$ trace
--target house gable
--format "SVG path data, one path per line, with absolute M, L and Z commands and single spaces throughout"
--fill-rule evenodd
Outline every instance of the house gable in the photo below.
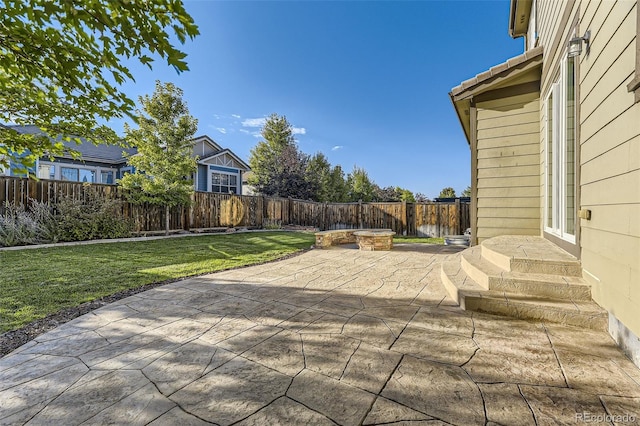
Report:
M 242 171 L 246 171 L 250 170 L 250 167 L 236 155 L 232 151 L 225 149 L 216 153 L 205 158 L 201 158 L 199 162 L 201 164 L 213 165 L 237 169 Z
M 208 157 L 222 150 L 222 147 L 207 135 L 197 137 L 193 139 L 193 157 L 203 158 Z

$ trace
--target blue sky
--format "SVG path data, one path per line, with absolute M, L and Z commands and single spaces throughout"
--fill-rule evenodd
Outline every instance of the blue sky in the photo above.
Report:
M 523 39 L 512 40 L 507 34 L 509 1 L 289 1 L 188 1 L 184 4 L 199 26 L 201 35 L 183 45 L 191 71 L 179 74 L 158 60 L 152 70 L 130 63 L 137 82 L 124 85 L 123 90 L 134 99 L 153 92 L 155 81 L 172 82 L 182 89 L 192 115 L 200 121 L 198 135 L 206 134 L 246 160 L 259 139 L 261 120 L 273 112 L 285 116 L 294 127 L 300 149 L 307 154 L 322 151 L 333 165 L 340 164 L 347 173 L 357 164 L 380 186 L 399 186 L 434 198 L 443 187 L 451 186 L 459 193 L 470 184 L 470 152 L 448 95 L 449 90 L 461 82 L 523 51 Z M 116 130 L 121 131 L 122 123 L 113 123 Z

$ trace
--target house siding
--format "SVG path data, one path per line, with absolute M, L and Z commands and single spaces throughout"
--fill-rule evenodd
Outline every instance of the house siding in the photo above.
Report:
M 579 209 L 591 211 L 591 220 L 580 219 L 579 250 L 585 280 L 592 284 L 592 298 L 608 311 L 616 328 L 621 323 L 622 333 L 613 329 L 609 330 L 623 347 L 636 347 L 628 351 L 637 364 L 640 360 L 640 316 L 637 311 L 640 300 L 640 103 L 635 103 L 635 95 L 626 88 L 636 75 L 638 24 L 638 0 L 601 1 L 597 0 L 560 2 L 553 0 L 537 0 L 540 44 L 545 47 L 545 61 L 542 78 L 542 97 L 546 97 L 558 72 L 560 60 L 566 53 L 566 41 L 575 34 L 581 36 L 589 29 L 591 33 L 589 52 L 584 44 L 578 67 L 579 131 Z M 540 105 L 540 172 L 544 170 L 545 129 L 544 104 Z M 542 178 L 540 206 L 544 205 L 544 183 Z M 627 333 L 626 340 L 618 336 Z
M 193 155 L 202 158 L 209 156 L 218 152 L 218 149 L 212 146 L 208 143 L 204 141 L 199 141 L 194 144 L 193 149 Z
M 208 191 L 207 184 L 208 178 L 207 173 L 208 175 L 208 169 L 207 165 L 198 164 L 197 183 L 197 190 L 200 191 Z
M 581 18 L 580 28 L 591 30 L 592 42 L 590 55 L 582 55 L 580 87 L 581 129 L 580 139 L 581 151 L 581 208 L 591 210 L 591 220 L 581 220 L 581 239 L 582 263 L 587 281 L 591 282 L 593 299 L 606 309 L 637 336 L 640 336 L 640 316 L 637 311 L 640 300 L 640 104 L 635 103 L 634 93 L 627 90 L 627 85 L 635 77 L 637 24 L 637 2 L 630 1 L 596 2 L 598 7 L 589 7 Z
M 537 92 L 477 103 L 477 168 L 475 172 L 477 204 L 476 208 L 477 242 L 481 243 L 484 239 L 507 234 L 532 235 L 540 235 L 540 215 L 539 202 L 540 194 L 538 117 L 539 105 L 539 95 Z

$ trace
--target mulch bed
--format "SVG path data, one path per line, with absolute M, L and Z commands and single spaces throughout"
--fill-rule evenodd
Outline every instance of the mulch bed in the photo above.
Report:
M 1 358 L 23 345 L 36 338 L 36 337 L 80 316 L 119 300 L 166 284 L 197 276 L 208 275 L 208 273 L 183 278 L 167 280 L 162 282 L 149 284 L 144 286 L 119 292 L 90 302 L 84 303 L 78 306 L 62 310 L 41 319 L 32 322 L 21 328 L 6 332 L 0 335 L 0 358 Z M 312 249 L 306 249 L 290 254 L 274 260 L 255 264 L 224 269 L 225 270 L 239 269 L 288 259 L 302 254 Z

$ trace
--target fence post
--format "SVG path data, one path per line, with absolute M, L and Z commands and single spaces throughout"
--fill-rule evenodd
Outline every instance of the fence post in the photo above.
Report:
M 402 227 L 401 231 L 402 235 L 407 235 L 408 233 L 408 227 L 407 208 L 407 204 L 405 200 L 403 200 L 401 204 L 401 213 Z
M 460 198 L 456 198 L 455 201 L 456 212 L 457 216 L 456 221 L 456 230 L 455 234 L 458 235 L 462 234 L 461 229 L 461 207 Z
M 363 217 L 362 204 L 362 200 L 359 200 L 358 203 L 358 227 L 359 229 L 363 229 Z

